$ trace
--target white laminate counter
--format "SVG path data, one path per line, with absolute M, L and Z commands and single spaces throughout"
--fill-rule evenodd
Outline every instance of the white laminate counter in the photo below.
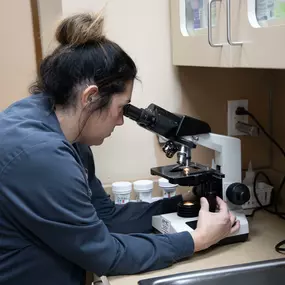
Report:
M 173 274 L 224 266 L 272 259 L 281 258 L 285 258 L 285 255 L 280 254 L 275 251 L 275 245 L 280 241 L 285 239 L 285 221 L 266 212 L 262 211 L 256 212 L 255 216 L 249 218 L 250 234 L 249 240 L 247 242 L 221 246 L 202 252 L 198 253 L 186 260 L 164 269 L 141 274 L 125 276 L 116 276 L 108 277 L 109 285 L 133 285 L 137 284 L 139 280 L 144 279 Z

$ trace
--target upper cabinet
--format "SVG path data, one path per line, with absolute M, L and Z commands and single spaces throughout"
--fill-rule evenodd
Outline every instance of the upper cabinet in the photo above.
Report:
M 173 64 L 178 65 L 232 67 L 271 68 L 285 68 L 285 58 L 284 54 L 285 46 L 285 0 L 170 0 L 171 14 L 172 54 Z
M 226 45 L 226 12 L 224 3 L 220 0 L 170 0 L 171 14 L 171 25 L 172 41 L 173 63 L 176 65 L 213 66 L 229 66 L 230 60 L 230 49 L 228 45 Z
M 235 41 L 241 42 L 241 46 L 233 48 L 233 66 L 241 67 L 274 68 L 285 68 L 285 58 L 284 54 L 285 46 L 285 0 L 250 0 L 246 1 L 242 0 L 231 0 L 232 4 L 230 15 L 232 19 L 232 29 L 231 33 L 232 37 Z

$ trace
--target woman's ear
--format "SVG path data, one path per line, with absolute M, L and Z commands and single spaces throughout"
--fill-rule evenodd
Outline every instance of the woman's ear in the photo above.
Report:
M 89 104 L 95 101 L 98 97 L 98 87 L 95 85 L 88 85 L 86 89 L 82 92 L 81 97 L 81 103 L 83 107 L 84 107 Z

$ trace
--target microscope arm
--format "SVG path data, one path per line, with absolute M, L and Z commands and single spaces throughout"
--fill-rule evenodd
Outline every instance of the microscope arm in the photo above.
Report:
M 195 145 L 199 145 L 213 150 L 219 152 L 223 151 L 222 150 L 222 148 L 221 144 L 219 144 L 215 138 L 215 134 L 209 133 L 208 134 L 204 134 L 195 136 L 187 136 L 183 137 L 183 140 L 191 142 L 195 144 Z
M 194 136 L 190 136 L 184 137 L 185 140 L 193 142 L 195 145 L 199 145 L 213 150 L 215 151 L 215 163 L 218 167 L 217 171 L 218 170 L 226 176 L 223 180 L 224 185 L 230 184 L 234 182 L 241 182 L 242 173 L 241 159 L 241 144 L 240 139 L 224 135 L 210 133 Z

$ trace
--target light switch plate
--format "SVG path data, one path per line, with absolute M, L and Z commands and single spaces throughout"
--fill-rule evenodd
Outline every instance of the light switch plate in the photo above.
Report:
M 244 107 L 247 111 L 248 109 L 248 100 L 230 100 L 232 101 L 228 101 L 228 112 L 227 117 L 228 117 L 227 121 L 228 133 L 229 136 L 235 136 L 248 135 L 236 129 L 236 123 L 239 121 L 244 123 L 248 123 L 248 115 L 236 115 L 236 109 L 239 107 Z

